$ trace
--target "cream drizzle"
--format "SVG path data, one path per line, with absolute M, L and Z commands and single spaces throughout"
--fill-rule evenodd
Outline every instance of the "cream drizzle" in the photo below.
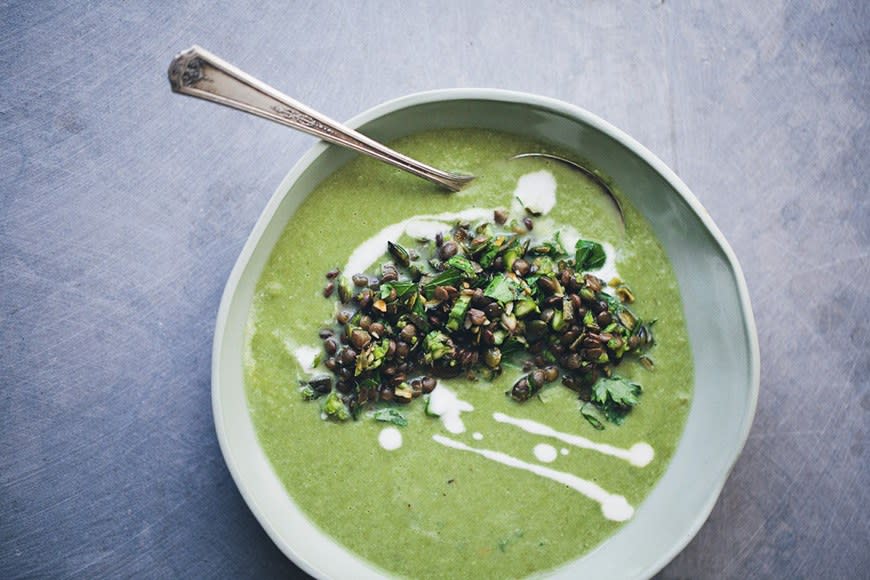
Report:
M 541 170 L 520 176 L 513 194 L 515 202 L 512 208 L 513 213 L 520 215 L 526 208 L 537 214 L 548 214 L 556 204 L 556 191 L 557 185 L 554 176 L 549 171 Z
M 630 519 L 634 513 L 634 509 L 627 501 L 624 496 L 611 494 L 593 482 L 581 478 L 569 473 L 559 471 L 546 467 L 525 462 L 508 454 L 492 450 L 472 447 L 450 438 L 435 434 L 432 439 L 441 445 L 451 448 L 476 454 L 510 467 L 527 471 L 569 487 L 600 504 L 603 515 L 607 519 L 620 522 Z
M 594 442 L 581 436 L 560 432 L 546 425 L 527 419 L 519 419 L 508 416 L 502 413 L 496 412 L 492 417 L 498 422 L 513 425 L 529 433 L 555 438 L 565 443 L 581 448 L 591 450 L 627 461 L 635 467 L 644 467 L 650 463 L 654 456 L 654 450 L 648 443 L 642 442 L 636 443 L 629 449 L 624 449 L 601 443 Z
M 429 396 L 427 404 L 427 412 L 438 416 L 447 431 L 453 434 L 460 434 L 465 432 L 466 428 L 460 416 L 462 412 L 469 412 L 474 410 L 474 407 L 469 403 L 458 398 L 455 393 L 442 384 L 440 382 Z

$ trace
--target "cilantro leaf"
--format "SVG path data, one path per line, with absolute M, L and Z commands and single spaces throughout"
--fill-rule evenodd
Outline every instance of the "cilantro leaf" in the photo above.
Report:
M 397 410 L 393 408 L 383 408 L 378 410 L 373 414 L 373 418 L 378 421 L 390 423 L 402 427 L 407 426 L 408 422 L 404 415 L 403 415 Z
M 575 248 L 575 267 L 580 271 L 598 270 L 606 263 L 606 255 L 602 246 L 596 242 L 582 239 L 577 241 Z
M 502 304 L 515 300 L 519 295 L 519 288 L 515 281 L 503 274 L 497 274 L 491 281 L 484 291 L 484 295 L 497 301 Z
M 631 408 L 639 403 L 639 397 L 642 391 L 641 386 L 621 377 L 615 376 L 611 378 L 602 377 L 592 386 L 592 402 L 596 404 L 610 422 L 621 425 L 626 415 L 630 412 Z
M 391 290 L 396 290 L 396 298 L 401 298 L 409 294 L 417 289 L 416 283 L 408 281 L 404 282 L 395 281 L 397 282 L 388 282 L 381 285 L 380 290 L 380 299 L 386 299 L 391 295 Z
M 458 270 L 462 273 L 464 277 L 472 279 L 476 278 L 477 273 L 471 260 L 461 255 L 456 255 L 447 260 L 446 265 L 451 268 Z

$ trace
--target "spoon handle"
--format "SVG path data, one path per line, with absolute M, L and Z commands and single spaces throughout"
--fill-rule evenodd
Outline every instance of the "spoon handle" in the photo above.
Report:
M 168 75 L 172 91 L 210 101 L 259 116 L 373 157 L 443 186 L 456 192 L 473 177 L 439 170 L 401 154 L 305 106 L 198 46 L 194 46 L 175 57 L 169 67 Z

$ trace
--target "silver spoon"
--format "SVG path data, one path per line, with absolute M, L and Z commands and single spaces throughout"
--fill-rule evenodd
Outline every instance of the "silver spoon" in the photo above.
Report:
M 194 46 L 175 57 L 171 63 L 168 72 L 171 87 L 174 92 L 207 100 L 265 118 L 370 156 L 440 185 L 452 191 L 458 191 L 475 177 L 440 170 L 406 156 L 309 108 L 200 47 Z M 620 204 L 610 188 L 597 174 L 573 161 L 549 153 L 523 153 L 511 158 L 540 157 L 563 163 L 585 174 L 595 182 L 613 202 L 622 222 L 624 218 Z
M 170 64 L 168 75 L 172 90 L 178 93 L 200 98 L 256 115 L 318 137 L 323 140 L 347 147 L 385 162 L 454 191 L 458 191 L 475 177 L 442 171 L 403 155 L 305 106 L 198 46 L 194 46 L 176 56 Z

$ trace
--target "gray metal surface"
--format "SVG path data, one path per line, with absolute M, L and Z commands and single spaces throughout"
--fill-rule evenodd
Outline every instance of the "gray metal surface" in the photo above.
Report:
M 756 421 L 747 446 L 707 524 L 681 555 L 662 572 L 661 578 L 866 578 L 870 573 L 868 425 L 870 230 L 868 203 L 870 15 L 867 2 L 729 2 L 713 8 L 702 2 L 573 3 L 537 2 L 206 3 L 197 0 L 159 3 L 4 2 L 0 7 L 0 554 L 0 576 L 280 577 L 297 573 L 261 530 L 228 477 L 214 435 L 209 397 L 211 332 L 223 284 L 259 212 L 284 174 L 314 139 L 238 113 L 170 94 L 165 72 L 172 55 L 193 43 L 200 44 L 339 120 L 392 97 L 435 87 L 488 86 L 540 93 L 584 106 L 627 131 L 675 168 L 709 210 L 742 261 L 754 303 L 762 351 L 762 389 Z

